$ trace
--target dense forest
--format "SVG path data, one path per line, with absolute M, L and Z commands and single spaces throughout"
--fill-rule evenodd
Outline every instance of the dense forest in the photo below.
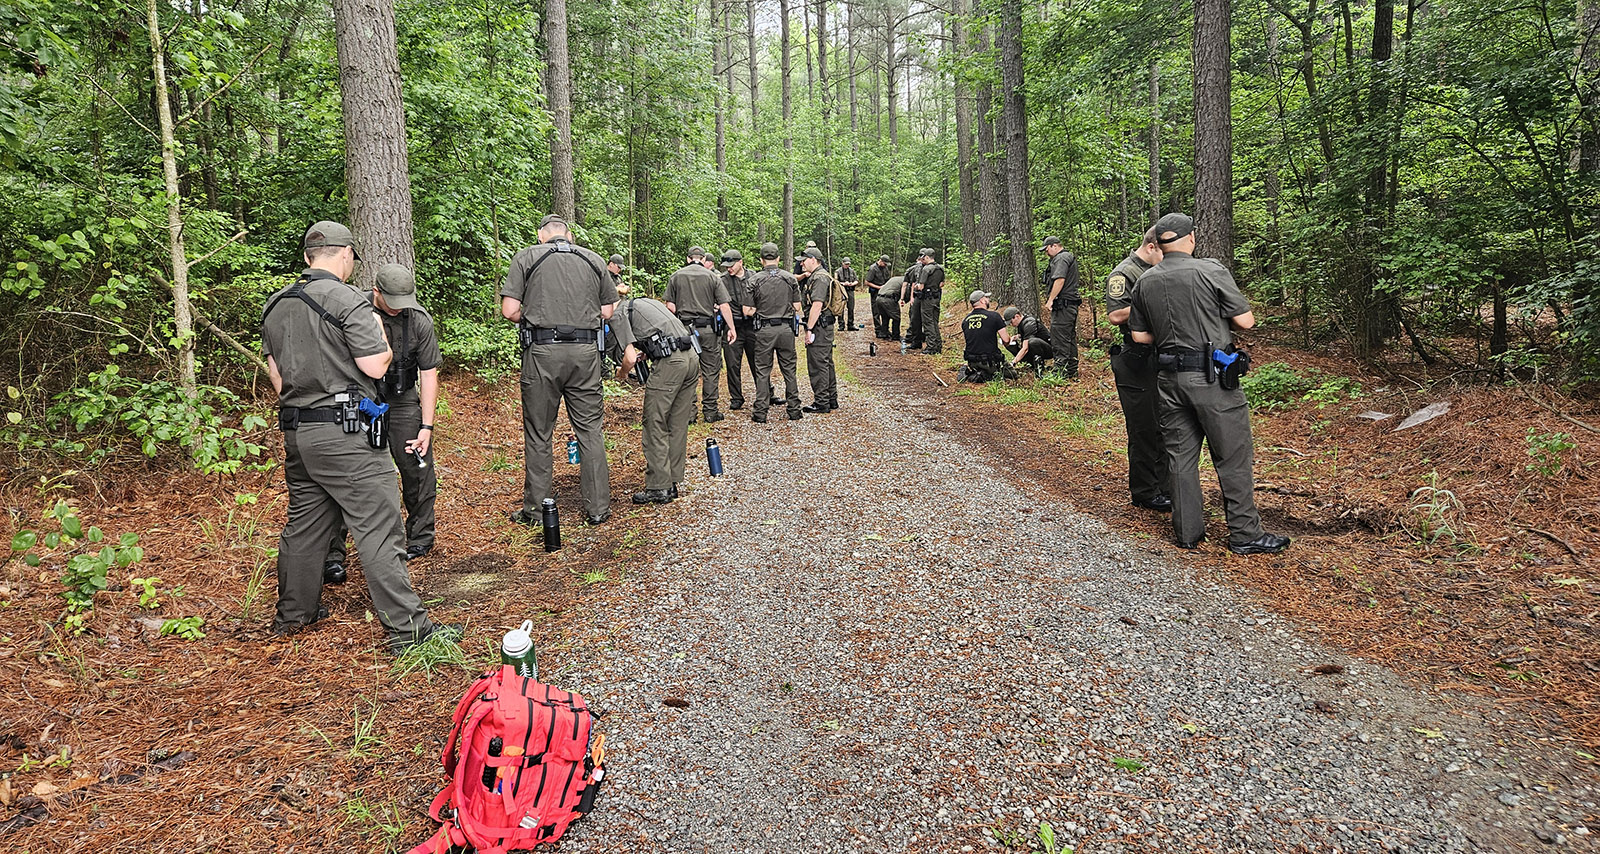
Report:
M 744 250 L 773 239 L 788 253 L 815 239 L 832 260 L 888 255 L 902 268 L 919 245 L 937 247 L 956 281 L 980 283 L 1014 303 L 1037 305 L 1038 240 L 1056 233 L 1081 257 L 1089 291 L 1160 211 L 1197 213 L 1203 253 L 1227 260 L 1268 317 L 1307 347 L 1335 346 L 1376 364 L 1418 363 L 1435 377 L 1583 385 L 1599 373 L 1600 0 L 1508 4 L 1479 0 L 1240 0 L 927 3 L 880 0 L 534 3 L 379 0 L 237 0 L 231 3 L 17 0 L 0 7 L 0 356 L 8 398 L 0 441 L 25 459 L 184 451 L 206 470 L 233 471 L 256 457 L 257 325 L 262 299 L 297 269 L 299 235 L 317 218 L 349 219 L 366 245 L 366 276 L 385 260 L 415 263 L 422 300 L 440 319 L 447 358 L 480 372 L 505 368 L 515 351 L 512 332 L 494 316 L 494 294 L 507 262 L 549 210 L 572 216 L 582 243 L 624 257 L 634 284 L 656 287 L 692 244 Z

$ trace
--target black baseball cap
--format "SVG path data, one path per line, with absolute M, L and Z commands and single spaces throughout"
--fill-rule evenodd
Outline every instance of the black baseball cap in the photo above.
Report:
M 1155 224 L 1155 231 L 1158 243 L 1164 245 L 1174 242 L 1194 232 L 1194 219 L 1188 215 L 1181 213 L 1170 213 L 1162 216 Z M 1169 232 L 1173 233 L 1172 237 L 1163 236 Z
M 1041 251 L 1053 245 L 1061 245 L 1062 243 L 1061 239 L 1056 236 L 1047 236 L 1044 240 L 1041 246 Z
M 806 257 L 821 261 L 823 258 L 822 253 L 817 249 L 815 247 L 806 249 L 803 253 L 803 257 Z
M 760 254 L 763 259 L 774 259 L 779 257 L 779 247 L 774 243 L 769 242 L 763 244 L 760 248 Z
M 558 214 L 553 213 L 545 215 L 540 221 L 539 226 L 541 230 L 553 223 L 559 223 L 563 225 L 567 224 L 564 218 Z
M 742 253 L 737 250 L 731 249 L 726 251 L 721 255 L 720 264 L 724 269 L 730 267 L 735 263 L 743 260 Z

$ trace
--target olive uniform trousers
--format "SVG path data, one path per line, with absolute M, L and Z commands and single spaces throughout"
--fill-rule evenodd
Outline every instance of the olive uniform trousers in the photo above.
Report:
M 828 405 L 837 403 L 836 373 L 834 363 L 833 347 L 836 335 L 833 315 L 825 312 L 820 315 L 812 336 L 812 341 L 806 345 L 807 371 L 814 405 Z
M 323 585 L 323 562 L 330 540 L 346 525 L 353 529 L 375 615 L 388 632 L 392 643 L 405 643 L 427 635 L 433 627 L 409 579 L 404 558 L 404 540 L 398 495 L 393 481 L 393 461 L 386 451 L 369 447 L 364 433 L 346 434 L 336 423 L 307 423 L 285 433 L 285 470 L 289 499 L 286 524 L 280 536 L 278 560 L 278 598 L 274 628 L 284 630 L 308 625 L 317 619 Z
M 435 504 L 437 493 L 437 478 L 431 442 L 429 451 L 425 456 L 426 467 L 419 467 L 417 456 L 406 452 L 406 444 L 419 436 L 422 422 L 420 401 L 413 399 L 391 403 L 388 415 L 388 451 L 399 471 L 405 516 L 405 545 L 426 550 L 432 547 L 435 537 Z M 330 544 L 325 562 L 343 564 L 346 560 L 347 529 L 342 525 Z
M 736 320 L 736 341 L 730 344 L 724 340 L 721 346 L 726 369 L 730 408 L 735 409 L 742 408 L 745 400 L 742 376 L 741 359 L 748 363 L 752 379 L 756 373 L 756 336 L 753 324 Z
M 756 394 L 752 409 L 755 415 L 766 416 L 772 396 L 772 370 L 775 357 L 782 374 L 786 387 L 785 398 L 788 413 L 792 416 L 800 414 L 801 403 L 796 375 L 797 358 L 795 348 L 795 335 L 791 326 L 786 323 L 764 326 L 756 332 Z
M 941 292 L 930 292 L 924 291 L 922 295 L 912 303 L 914 311 L 921 306 L 918 324 L 920 322 L 919 340 L 924 344 L 924 351 L 929 354 L 942 352 L 942 339 L 939 324 L 941 307 L 940 302 Z
M 602 356 L 593 343 L 535 343 L 524 352 L 521 391 L 525 448 L 525 478 L 522 509 L 536 515 L 545 497 L 551 497 L 553 432 L 559 407 L 565 400 L 569 421 L 579 443 L 581 492 L 586 514 L 592 517 L 609 513 L 609 472 L 603 436 Z
M 1077 334 L 1078 315 L 1082 300 L 1078 298 L 1059 300 L 1052 306 L 1050 326 L 1051 344 L 1057 369 L 1067 377 L 1077 377 L 1079 369 L 1079 358 Z
M 872 299 L 872 307 L 875 330 L 879 337 L 891 340 L 896 340 L 900 339 L 901 309 L 897 293 L 889 298 L 879 297 Z
M 1171 479 L 1174 535 L 1179 543 L 1197 543 L 1205 533 L 1203 497 L 1198 468 L 1201 440 L 1207 443 L 1222 493 L 1231 543 L 1248 543 L 1263 535 L 1260 518 L 1253 496 L 1253 447 L 1247 403 L 1242 389 L 1226 390 L 1216 383 L 1208 383 L 1203 372 L 1160 372 L 1157 383 L 1160 401 L 1160 422 Z
M 665 358 L 651 361 L 645 388 L 642 419 L 642 447 L 646 465 L 645 488 L 649 490 L 666 490 L 683 480 L 686 461 L 687 431 L 694 409 L 696 381 L 702 374 L 694 354 L 688 351 L 678 351 Z
M 702 412 L 708 416 L 718 412 L 719 390 L 720 377 L 723 366 L 723 357 L 719 343 L 719 337 L 725 340 L 725 336 L 719 336 L 715 330 L 716 322 L 712 319 L 691 318 L 684 318 L 682 322 L 691 327 L 691 332 L 698 334 L 701 351 L 698 356 L 698 375 L 700 380 Z
M 1113 347 L 1110 361 L 1126 426 L 1130 493 L 1134 502 L 1147 502 L 1159 496 L 1168 494 L 1168 462 L 1161 429 L 1158 378 L 1152 349 L 1149 345 L 1127 344 Z

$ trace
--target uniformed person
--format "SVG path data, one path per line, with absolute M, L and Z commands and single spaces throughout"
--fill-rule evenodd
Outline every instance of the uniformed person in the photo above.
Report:
M 921 304 L 914 299 L 914 291 L 920 279 L 923 266 L 920 251 L 918 257 L 903 275 L 903 284 L 900 303 L 902 307 L 907 309 L 905 326 L 904 343 L 906 350 L 916 350 L 924 347 L 923 326 L 921 319 Z
M 1000 332 L 1002 343 L 1012 355 L 1010 364 L 1014 368 L 1026 362 L 1037 374 L 1042 374 L 1054 351 L 1049 341 L 1050 331 L 1041 320 L 1027 315 L 1015 306 L 1008 306 L 1000 313 L 1006 325 Z
M 901 339 L 901 312 L 904 301 L 908 299 L 906 281 L 903 276 L 892 276 L 880 288 L 873 304 L 875 324 L 882 322 L 884 333 L 883 337 L 887 340 L 894 341 Z
M 859 280 L 857 272 L 851 265 L 850 257 L 844 257 L 839 268 L 834 272 L 833 277 L 843 288 L 845 293 L 844 301 L 845 311 L 838 318 L 838 330 L 843 331 L 856 331 L 858 327 L 854 319 L 854 313 L 856 290 Z
M 747 296 L 749 273 L 746 269 L 742 255 L 738 250 L 727 250 L 721 255 L 720 263 L 723 269 L 722 282 L 729 296 L 735 334 L 733 338 L 722 342 L 729 395 L 729 411 L 741 410 L 745 401 L 741 360 L 749 366 L 753 385 L 756 369 L 755 326 L 753 318 L 745 316 L 744 307 Z
M 511 515 L 514 523 L 534 525 L 540 518 L 540 504 L 551 494 L 553 430 L 557 413 L 563 399 L 579 445 L 581 490 L 587 523 L 598 526 L 610 518 L 609 470 L 604 449 L 602 381 L 603 325 L 611 316 L 619 296 L 598 255 L 573 243 L 566 222 L 553 213 L 542 220 L 538 232 L 539 244 L 522 250 L 513 258 L 500 294 L 502 315 L 519 326 L 522 349 L 521 391 L 525 448 L 525 478 L 522 507 Z
M 719 422 L 725 417 L 718 409 L 719 385 L 723 362 L 721 347 L 723 341 L 732 342 L 736 337 L 730 305 L 730 297 L 722 278 L 705 266 L 706 250 L 697 246 L 689 248 L 685 265 L 670 276 L 663 298 L 666 305 L 699 337 L 700 348 L 699 356 L 702 414 L 707 423 Z
M 1229 532 L 1229 549 L 1239 554 L 1276 553 L 1289 546 L 1289 538 L 1263 531 L 1253 495 L 1253 451 L 1248 406 L 1242 389 L 1225 387 L 1215 368 L 1214 350 L 1231 349 L 1231 328 L 1248 329 L 1255 325 L 1253 311 L 1225 266 L 1213 260 L 1193 258 L 1193 220 L 1185 214 L 1165 214 L 1154 226 L 1163 261 L 1139 277 L 1128 322 L 1134 342 L 1154 346 L 1157 354 L 1161 428 L 1170 471 L 1174 531 L 1179 547 L 1195 548 L 1206 532 L 1198 462 L 1202 439 L 1209 447 L 1223 497 Z
M 881 255 L 878 260 L 868 267 L 865 278 L 869 292 L 869 305 L 873 320 L 875 337 L 881 340 L 889 337 L 887 326 L 888 314 L 881 311 L 877 301 L 882 293 L 882 288 L 892 276 L 889 256 Z M 894 311 L 898 316 L 898 307 Z
M 700 370 L 689 328 L 660 301 L 647 298 L 622 299 L 609 322 L 609 345 L 619 365 L 615 375 L 620 381 L 642 358 L 646 363 L 642 425 L 642 449 L 646 464 L 645 488 L 632 496 L 633 504 L 667 503 L 678 497 L 678 484 L 683 480 L 686 461 L 687 430 L 694 412 L 695 386 Z M 618 289 L 619 295 L 626 296 L 627 286 Z
M 990 296 L 982 290 L 975 290 L 969 296 L 970 313 L 963 319 L 961 326 L 965 344 L 963 356 L 966 363 L 958 374 L 958 380 L 974 382 L 988 382 L 998 374 L 1012 380 L 1018 376 L 1004 358 L 999 347 L 999 334 L 1007 327 L 1001 315 L 993 310 Z
M 621 276 L 624 264 L 623 256 L 619 254 L 614 254 L 610 256 L 607 265 L 607 269 L 611 276 L 614 285 L 619 286 L 623 285 Z
M 912 295 L 915 301 L 913 308 L 913 325 L 919 341 L 928 355 L 939 354 L 942 350 L 942 341 L 939 326 L 941 307 L 942 286 L 945 278 L 945 270 L 934 260 L 934 249 L 924 247 L 920 252 L 918 277 L 912 287 Z
M 377 384 L 381 401 L 389 406 L 387 417 L 388 447 L 400 474 L 406 537 L 405 556 L 408 561 L 427 555 L 434 545 L 437 483 L 431 445 L 438 392 L 438 370 L 442 361 L 433 320 L 416 300 L 414 274 L 402 264 L 390 263 L 378 269 L 372 300 L 379 313 L 394 357 L 387 371 Z M 324 582 L 334 584 L 346 581 L 346 530 L 342 525 L 332 541 L 324 566 Z
M 806 250 L 818 249 L 817 243 L 813 240 L 808 240 L 803 248 L 796 253 L 793 262 L 793 272 L 801 289 L 800 293 L 803 295 L 808 285 L 807 281 L 808 277 L 803 264 Z
M 756 328 L 755 398 L 751 421 L 766 424 L 768 410 L 772 402 L 772 371 L 775 357 L 784 379 L 788 419 L 797 420 L 803 417 L 796 375 L 795 337 L 801 308 L 795 276 L 780 268 L 777 244 L 766 243 L 761 246 L 762 270 L 749 275 L 743 311 Z
M 1046 304 L 1051 312 L 1050 319 L 1051 342 L 1057 369 L 1061 376 L 1074 379 L 1078 377 L 1078 347 L 1076 330 L 1081 299 L 1077 260 L 1074 254 L 1064 250 L 1060 238 L 1052 236 L 1045 239 L 1042 248 L 1048 259 L 1043 275 L 1043 288 L 1046 293 Z
M 837 379 L 833 353 L 836 319 L 845 306 L 845 290 L 828 272 L 823 263 L 821 252 L 815 249 L 808 249 L 801 260 L 808 276 L 808 305 L 805 320 L 805 333 L 808 376 L 813 396 L 813 404 L 802 408 L 804 412 L 825 413 L 838 409 Z
M 712 252 L 706 252 L 701 261 L 701 265 L 706 269 L 715 273 L 717 272 L 717 260 Z
M 273 295 L 263 308 L 262 341 L 272 383 L 278 393 L 289 504 L 277 558 L 278 598 L 272 631 L 293 635 L 328 614 L 320 605 L 323 561 L 330 541 L 344 524 L 351 528 L 363 563 L 374 614 L 385 629 L 391 651 L 400 652 L 441 631 L 459 637 L 459 630 L 433 623 L 412 587 L 404 562 L 404 536 L 391 456 L 384 448 L 373 448 L 365 431 L 371 420 L 358 412 L 360 403 L 377 399 L 376 379 L 384 376 L 393 358 L 378 313 L 363 294 L 347 283 L 358 259 L 350 229 L 326 220 L 312 225 L 303 240 L 306 269 L 294 284 Z
M 1108 278 L 1105 291 L 1107 319 L 1121 329 L 1122 341 L 1110 348 L 1111 365 L 1126 426 L 1130 492 L 1133 505 L 1162 512 L 1171 511 L 1173 503 L 1169 495 L 1167 457 L 1161 434 L 1157 369 L 1151 346 L 1133 341 L 1128 321 L 1140 277 L 1164 257 L 1154 226 L 1144 236 L 1140 245 L 1116 266 Z

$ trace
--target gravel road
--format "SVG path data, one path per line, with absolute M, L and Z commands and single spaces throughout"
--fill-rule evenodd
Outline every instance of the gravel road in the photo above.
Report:
M 852 381 L 833 415 L 755 425 L 738 415 L 717 426 L 728 474 L 712 480 L 696 457 L 685 499 L 649 512 L 670 545 L 642 564 L 578 628 L 576 648 L 587 650 L 558 677 L 608 711 L 609 780 L 595 813 L 572 829 L 563 851 L 1041 851 L 1040 822 L 1078 852 L 1440 851 L 1588 850 L 1599 831 L 1595 775 L 1519 708 L 1423 690 L 1392 672 L 1328 649 L 1218 577 L 1185 567 L 1180 553 L 1156 542 L 1126 540 L 1095 519 L 1037 502 L 1026 472 L 992 471 L 981 441 L 931 430 L 916 413 L 932 401 L 902 401 Z M 1315 675 L 1321 665 L 1340 665 L 1344 673 Z

